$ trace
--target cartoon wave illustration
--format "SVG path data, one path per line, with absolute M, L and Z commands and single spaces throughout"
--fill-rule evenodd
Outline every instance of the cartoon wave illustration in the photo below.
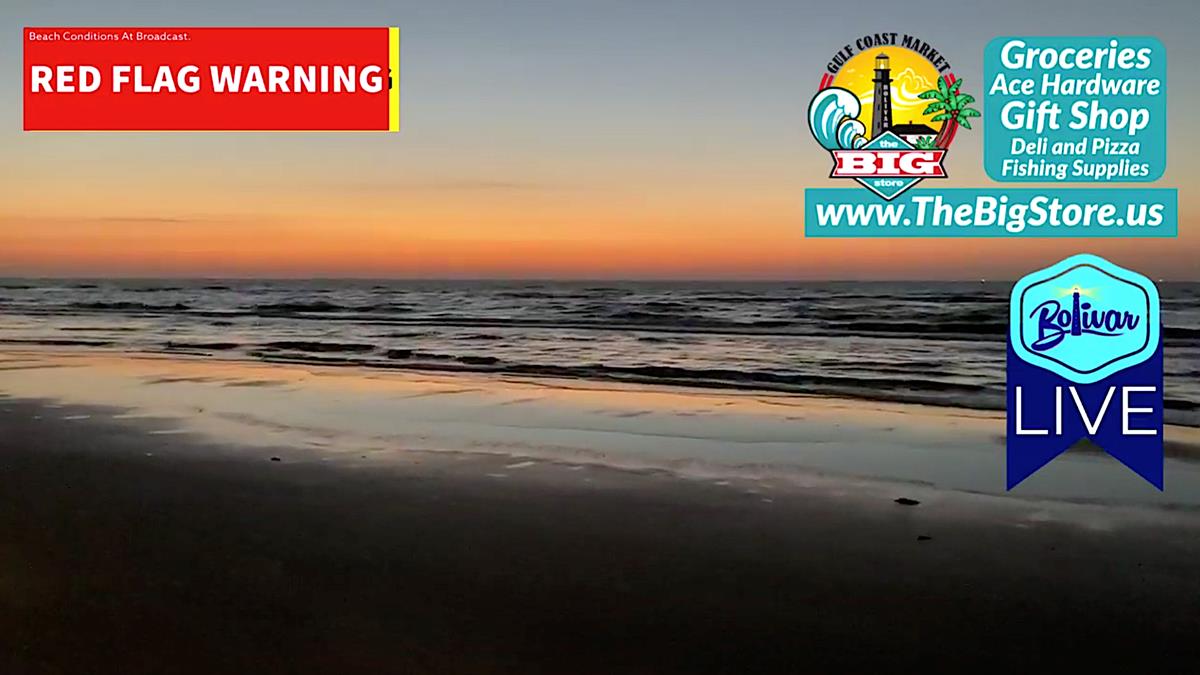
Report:
M 809 126 L 816 140 L 825 148 L 830 150 L 859 148 L 866 143 L 865 132 L 865 125 L 857 119 L 862 107 L 856 95 L 846 89 L 831 87 L 821 91 L 812 99 L 809 109 Z

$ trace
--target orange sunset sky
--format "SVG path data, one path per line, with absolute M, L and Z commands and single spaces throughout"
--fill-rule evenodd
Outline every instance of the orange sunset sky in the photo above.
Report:
M 888 29 L 931 35 L 980 101 L 983 45 L 997 34 L 1093 34 L 1120 25 L 1125 33 L 1158 35 L 1168 47 L 1171 136 L 1167 175 L 1155 185 L 1180 188 L 1180 237 L 1172 240 L 812 240 L 803 238 L 803 188 L 828 185 L 829 159 L 809 136 L 804 113 L 827 59 L 844 43 L 866 30 L 851 15 L 879 15 L 865 8 L 829 10 L 846 16 L 819 26 L 795 3 L 764 3 L 738 9 L 733 3 L 483 3 L 362 3 L 349 8 L 304 0 L 268 10 L 219 1 L 190 9 L 115 2 L 101 11 L 81 2 L 49 6 L 23 0 L 0 10 L 5 25 L 401 25 L 402 130 L 399 134 L 27 133 L 20 131 L 20 42 L 10 39 L 0 54 L 4 119 L 0 145 L 0 276 L 133 276 L 871 279 L 1012 278 L 1072 253 L 1094 252 L 1159 279 L 1200 279 L 1200 237 L 1191 186 L 1200 174 L 1195 125 L 1183 123 L 1200 100 L 1194 62 L 1200 51 L 1189 34 L 1197 13 L 1193 2 L 1094 10 L 1094 3 L 1064 2 L 1036 18 L 1011 4 L 974 10 L 956 30 L 933 30 L 920 17 L 945 15 L 942 3 L 917 1 Z M 950 188 L 993 185 L 981 169 L 982 130 L 960 132 L 947 161 Z

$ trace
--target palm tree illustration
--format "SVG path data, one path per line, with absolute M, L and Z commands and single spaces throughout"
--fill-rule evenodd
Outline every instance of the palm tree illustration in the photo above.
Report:
M 969 118 L 980 116 L 980 111 L 966 106 L 975 101 L 974 96 L 958 93 L 963 80 L 959 79 L 948 85 L 944 78 L 939 77 L 937 81 L 938 87 L 918 94 L 920 99 L 933 99 L 925 109 L 923 114 L 939 113 L 930 120 L 934 122 L 940 121 L 944 122 L 934 142 L 935 147 L 946 148 L 953 139 L 959 126 L 971 130 Z

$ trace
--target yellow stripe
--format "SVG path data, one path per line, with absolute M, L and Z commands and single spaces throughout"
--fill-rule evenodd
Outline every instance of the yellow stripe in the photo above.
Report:
M 389 131 L 396 132 L 400 131 L 400 29 L 396 27 L 389 27 L 389 67 L 393 85 L 389 91 Z

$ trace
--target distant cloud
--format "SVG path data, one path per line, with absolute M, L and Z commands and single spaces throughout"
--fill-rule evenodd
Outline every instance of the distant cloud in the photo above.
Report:
M 32 215 L 6 214 L 0 216 L 0 225 L 9 226 L 26 225 L 36 223 L 42 223 L 48 225 L 103 225 L 114 224 L 137 225 L 179 225 L 201 223 L 213 223 L 230 221 L 231 217 L 227 215 L 163 216 L 130 215 L 79 216 L 73 215 Z
M 162 224 L 194 222 L 196 220 L 191 218 L 173 217 L 139 216 L 103 216 L 76 220 L 87 220 L 104 223 L 109 222 L 136 223 L 160 223 Z
M 449 180 L 428 182 L 423 186 L 429 189 L 441 189 L 455 191 L 519 191 L 548 189 L 548 185 L 532 182 L 489 180 L 463 180 Z
M 329 190 L 339 190 L 358 193 L 383 193 L 417 191 L 474 192 L 530 192 L 562 189 L 561 186 L 531 181 L 467 178 L 437 179 L 422 180 L 391 180 L 340 182 L 323 182 L 313 186 L 314 189 Z

